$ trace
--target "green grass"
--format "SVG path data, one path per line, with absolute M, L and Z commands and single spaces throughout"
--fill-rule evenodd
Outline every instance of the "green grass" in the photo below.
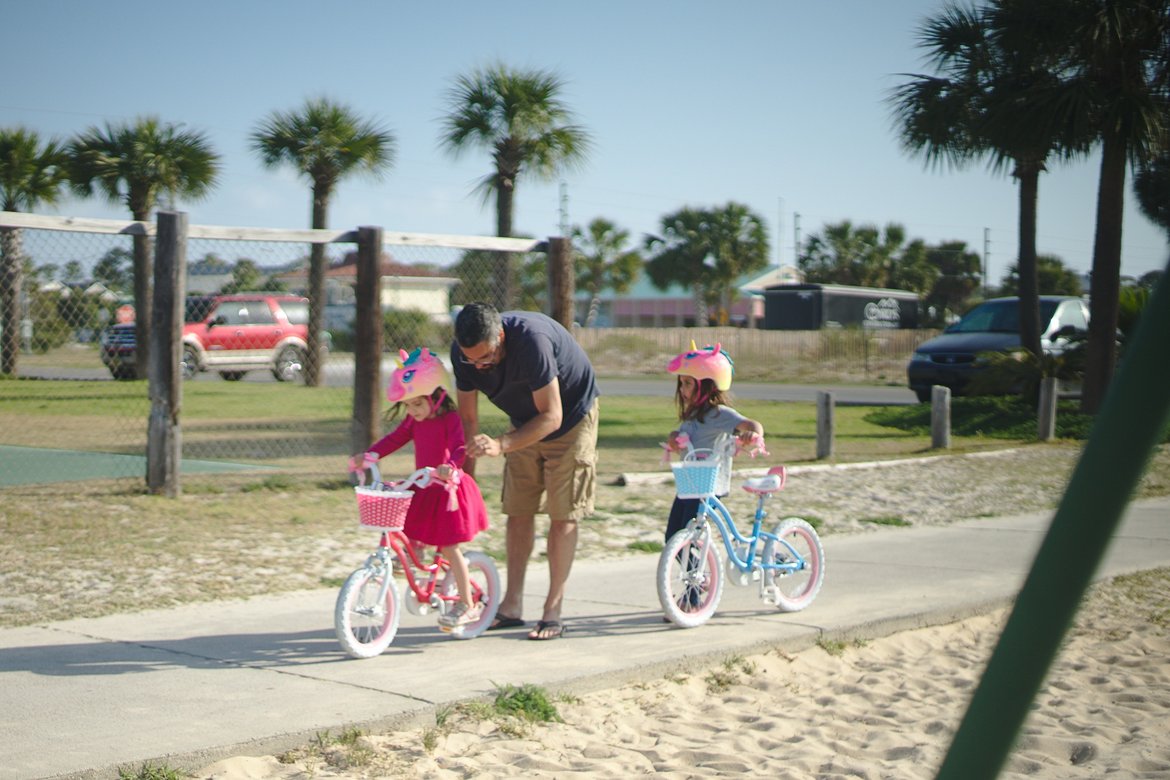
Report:
M 165 765 L 157 765 L 147 761 L 137 769 L 130 769 L 122 767 L 118 769 L 118 780 L 183 780 L 189 775 Z
M 901 517 L 889 516 L 884 517 L 862 518 L 858 520 L 859 523 L 885 526 L 890 527 L 905 527 L 912 524 Z
M 1034 406 L 1017 397 L 976 396 L 951 398 L 951 432 L 953 436 L 1001 439 L 1035 439 L 1037 435 L 1037 414 Z M 884 407 L 869 411 L 865 416 L 865 420 L 879 426 L 918 435 L 930 435 L 931 411 L 930 403 L 905 407 Z M 1080 412 L 1078 402 L 1066 400 L 1058 403 L 1056 422 L 1056 437 L 1081 440 L 1087 438 L 1093 418 Z
M 342 469 L 349 448 L 352 396 L 350 388 L 311 388 L 289 383 L 194 382 L 185 384 L 181 414 L 186 458 L 255 461 L 321 474 Z M 0 424 L 5 444 L 130 453 L 143 453 L 150 406 L 144 382 L 28 381 L 0 382 Z M 670 397 L 606 396 L 601 399 L 599 472 L 604 481 L 624 472 L 661 470 L 661 444 L 679 423 Z M 929 413 L 925 406 L 878 409 L 842 405 L 835 412 L 834 458 L 841 462 L 922 454 L 929 450 Z M 815 461 L 817 411 L 814 403 L 745 400 L 736 402 L 738 411 L 764 424 L 772 463 Z M 982 425 L 963 425 L 962 404 L 956 403 L 953 452 L 1005 446 L 993 424 L 1001 417 L 994 410 L 983 415 Z M 507 418 L 488 402 L 480 400 L 481 429 L 496 436 L 506 430 Z M 279 476 L 253 489 L 275 491 L 289 487 Z M 1035 440 L 1034 431 L 1012 430 L 1023 441 Z
M 517 717 L 530 723 L 541 722 L 561 722 L 562 720 L 555 706 L 550 701 L 543 688 L 530 684 L 525 684 L 519 687 L 508 684 L 496 687 L 496 694 L 493 704 L 495 711 L 500 715 Z

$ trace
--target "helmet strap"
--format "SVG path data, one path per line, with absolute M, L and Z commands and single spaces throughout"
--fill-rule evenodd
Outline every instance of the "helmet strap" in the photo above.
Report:
M 433 416 L 447 397 L 447 394 L 444 388 L 440 388 L 440 394 L 437 399 L 431 398 L 431 405 L 430 414 Z

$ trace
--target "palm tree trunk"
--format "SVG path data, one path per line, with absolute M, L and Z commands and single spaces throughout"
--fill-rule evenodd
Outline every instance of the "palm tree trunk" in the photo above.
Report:
M 584 327 L 589 328 L 594 327 L 598 316 L 601 303 L 600 295 L 598 291 L 594 291 L 590 299 L 590 303 L 585 322 Z
M 307 345 L 308 351 L 303 368 L 303 377 L 305 385 L 311 387 L 319 387 L 321 383 L 322 352 L 321 347 L 321 334 L 323 330 L 325 259 L 324 244 L 314 242 L 311 246 L 308 280 L 309 311 Z M 327 225 L 327 216 L 330 191 L 325 184 L 314 184 L 311 223 L 313 229 L 325 229 Z
M 495 291 L 497 308 L 501 311 L 511 309 L 518 299 L 514 267 L 516 260 L 514 252 L 499 252 L 496 278 L 497 290 Z M 497 190 L 497 235 L 501 237 L 511 237 L 513 225 L 513 213 L 515 178 L 501 171 L 498 175 Z
M 708 327 L 708 308 L 706 300 L 706 291 L 704 287 L 701 283 L 696 283 L 693 289 L 695 308 L 695 327 Z
M 1037 218 L 1038 184 L 1041 167 L 1029 162 L 1019 162 L 1014 173 L 1019 183 L 1019 205 L 1018 268 L 1019 319 L 1021 342 L 1024 348 L 1038 358 L 1042 357 L 1039 304 L 1036 240 Z
M 22 313 L 21 308 L 22 266 L 21 235 L 20 229 L 10 228 L 0 229 L 0 331 L 0 374 L 12 377 L 17 376 L 20 345 Z
M 1118 319 L 1120 279 L 1120 265 L 1126 161 L 1126 144 L 1117 132 L 1108 134 L 1104 139 L 1100 172 L 1092 269 L 1090 287 L 1090 316 L 1085 375 L 1083 383 L 1082 411 L 1091 414 L 1098 412 L 1112 378 L 1116 357 L 1116 331 Z

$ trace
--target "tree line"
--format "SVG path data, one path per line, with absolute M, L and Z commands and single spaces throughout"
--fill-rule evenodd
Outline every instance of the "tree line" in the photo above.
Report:
M 1100 148 L 1101 161 L 1092 267 L 1091 316 L 1084 408 L 1092 413 L 1099 406 L 1116 360 L 1122 221 L 1127 172 L 1143 211 L 1170 233 L 1170 0 L 992 0 L 978 4 L 949 4 L 919 25 L 918 41 L 933 72 L 908 74 L 887 96 L 898 139 L 907 152 L 939 167 L 986 163 L 993 173 L 1007 173 L 1018 181 L 1019 242 L 1014 283 L 1020 297 L 1023 346 L 1039 354 L 1039 257 L 1035 242 L 1040 176 L 1054 163 L 1074 160 Z M 23 210 L 54 202 L 64 187 L 127 205 L 134 219 L 146 220 L 164 195 L 195 199 L 209 194 L 219 175 L 219 158 L 203 134 L 148 117 L 88 129 L 70 141 L 43 140 L 24 128 L 0 129 L 0 189 L 4 210 Z M 439 141 L 455 157 L 475 148 L 489 154 L 493 165 L 477 186 L 486 199 L 494 199 L 498 236 L 512 236 L 515 189 L 521 179 L 550 180 L 587 162 L 593 139 L 561 97 L 562 81 L 552 72 L 493 64 L 459 77 L 447 94 Z M 575 230 L 579 284 L 596 300 L 601 289 L 624 291 L 641 269 L 660 289 L 677 282 L 693 292 L 697 311 L 726 311 L 736 278 L 766 266 L 768 237 L 763 219 L 740 203 L 708 208 L 686 207 L 662 217 L 658 231 L 630 249 L 628 232 L 603 218 Z M 311 187 L 312 228 L 328 228 L 328 206 L 340 182 L 351 175 L 383 176 L 393 165 L 398 140 L 392 130 L 324 96 L 291 111 L 275 111 L 258 124 L 248 140 L 264 166 L 292 166 Z M 799 255 L 810 276 L 848 277 L 865 284 L 877 279 L 922 292 L 928 306 L 947 312 L 973 283 L 972 254 L 958 241 L 930 247 L 906 239 L 901 227 L 872 228 L 829 225 Z M 307 384 L 318 384 L 325 265 L 323 247 L 314 245 L 309 262 L 310 348 L 305 373 Z M 147 237 L 134 236 L 133 279 L 140 348 L 148 344 L 150 265 Z M 498 253 L 491 274 L 505 304 L 523 300 L 521 265 L 507 253 Z M 14 373 L 13 296 L 0 301 L 5 336 L 0 346 L 0 373 Z M 0 259 L 19 257 L 18 238 L 3 230 Z M 20 263 L 4 262 L 0 290 L 11 290 Z M 851 252 L 859 237 L 873 245 Z

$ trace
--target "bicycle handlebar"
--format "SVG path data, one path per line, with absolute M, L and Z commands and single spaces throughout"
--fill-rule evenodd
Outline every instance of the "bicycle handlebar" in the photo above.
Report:
M 376 457 L 372 460 L 365 456 L 360 466 L 351 460 L 350 471 L 357 474 L 359 487 L 365 484 L 364 471 L 369 469 L 371 476 L 371 486 L 375 488 L 382 486 L 388 486 L 398 490 L 406 490 L 414 486 L 422 488 L 427 487 L 433 479 L 439 479 L 434 467 L 425 467 L 418 469 L 405 479 L 388 483 L 384 482 L 378 466 Z M 372 453 L 366 453 L 367 457 Z
M 765 445 L 764 437 L 758 433 L 753 432 L 746 446 L 741 441 L 738 435 L 734 436 L 735 448 L 733 456 L 738 455 L 743 452 L 747 452 L 752 459 L 759 455 L 769 455 Z M 683 459 L 693 459 L 697 451 L 687 434 L 681 434 L 675 438 L 675 444 L 685 446 L 686 451 Z M 669 442 L 660 443 L 665 450 L 663 462 L 667 462 L 672 449 Z

